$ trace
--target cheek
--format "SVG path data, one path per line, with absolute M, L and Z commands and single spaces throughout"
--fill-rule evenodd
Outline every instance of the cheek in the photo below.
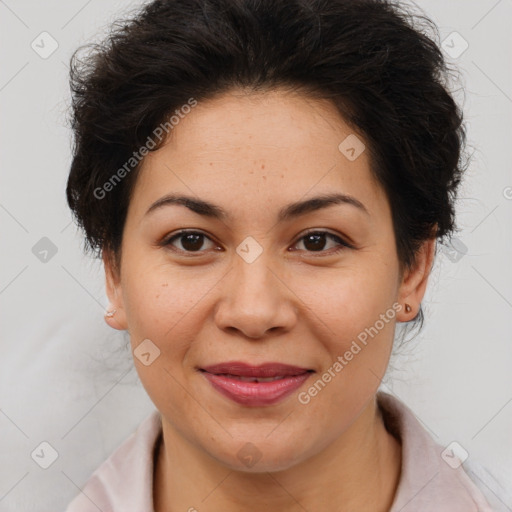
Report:
M 146 258 L 146 263 L 141 259 L 134 258 L 132 262 L 127 262 L 123 287 L 123 299 L 132 345 L 134 347 L 144 339 L 148 338 L 154 342 L 163 353 L 171 349 L 173 358 L 180 356 L 193 341 L 201 324 L 203 311 L 202 304 L 209 289 L 213 287 L 216 281 L 212 275 L 200 277 L 190 268 L 178 269 L 164 262 L 153 263 Z
M 322 373 L 316 377 L 322 381 L 311 392 L 311 396 L 321 392 L 323 398 L 315 402 L 314 408 L 319 408 L 319 414 L 322 404 L 328 403 L 341 408 L 350 408 L 363 400 L 373 392 L 386 370 L 394 338 L 396 315 L 396 303 L 396 282 L 397 274 L 383 260 L 369 259 L 363 264 L 337 271 L 335 276 L 329 276 L 316 282 L 315 293 L 309 293 L 308 306 L 322 321 L 321 331 L 326 335 L 318 337 L 328 355 L 323 362 Z M 306 286 L 301 293 L 306 293 Z
M 194 410 L 190 397 L 183 388 L 184 376 L 182 365 L 187 353 L 197 338 L 197 331 L 200 325 L 198 304 L 206 292 L 203 286 L 190 286 L 190 277 L 182 271 L 178 273 L 167 264 L 146 262 L 134 259 L 125 266 L 125 280 L 123 284 L 123 301 L 127 317 L 128 327 L 135 365 L 141 381 L 148 394 L 160 410 L 170 411 L 173 415 L 182 414 L 181 407 L 187 406 Z M 137 348 L 144 340 L 149 340 L 159 349 L 159 355 L 148 367 L 141 361 L 137 360 Z
M 350 268 L 336 269 L 334 273 L 325 273 L 320 279 L 318 274 L 310 279 L 304 277 L 293 284 L 299 297 L 304 297 L 304 302 L 312 313 L 327 327 L 326 332 L 335 343 L 336 339 L 341 345 L 378 321 L 381 315 L 391 308 L 396 297 L 396 276 L 388 266 L 374 262 L 368 261 L 368 264 L 357 264 Z

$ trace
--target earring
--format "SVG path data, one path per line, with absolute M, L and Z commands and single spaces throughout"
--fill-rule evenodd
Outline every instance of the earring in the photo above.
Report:
M 405 306 L 405 310 L 408 314 L 412 309 L 410 305 L 406 303 Z
M 114 316 L 117 310 L 118 309 L 114 309 L 110 311 L 107 310 L 104 314 L 104 316 L 110 318 Z

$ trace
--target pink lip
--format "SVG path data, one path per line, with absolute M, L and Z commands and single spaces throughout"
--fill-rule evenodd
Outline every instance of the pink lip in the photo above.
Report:
M 313 370 L 279 363 L 266 363 L 255 367 L 242 362 L 227 362 L 201 368 L 203 374 L 215 389 L 225 396 L 240 404 L 250 406 L 260 406 L 271 405 L 280 401 L 295 391 L 308 379 Z M 255 378 L 283 377 L 276 380 L 267 382 L 252 382 L 240 380 L 236 377 Z

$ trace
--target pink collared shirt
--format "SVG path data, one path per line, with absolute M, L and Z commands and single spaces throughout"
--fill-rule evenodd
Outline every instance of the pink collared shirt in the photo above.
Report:
M 444 449 L 433 440 L 408 407 L 392 395 L 379 391 L 377 395 L 377 401 L 388 430 L 402 441 L 402 463 L 400 480 L 390 512 L 494 512 L 479 488 L 455 459 L 451 460 L 451 453 L 440 456 Z M 119 448 L 93 473 L 80 494 L 69 505 L 65 512 L 121 512 L 153 512 L 153 495 L 154 450 L 162 430 L 160 413 L 155 410 Z

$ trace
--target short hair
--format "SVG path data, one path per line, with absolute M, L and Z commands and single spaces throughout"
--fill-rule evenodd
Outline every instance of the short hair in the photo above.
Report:
M 455 229 L 454 201 L 464 168 L 462 159 L 465 136 L 461 111 L 448 90 L 449 68 L 438 45 L 437 27 L 424 15 L 414 15 L 401 4 L 384 0 L 156 0 L 140 8 L 130 19 L 116 22 L 103 42 L 78 48 L 71 57 L 70 84 L 72 95 L 71 126 L 75 137 L 71 167 L 66 190 L 68 203 L 85 235 L 86 249 L 118 255 L 130 197 L 140 163 L 132 160 L 134 152 L 145 145 L 156 129 L 188 102 L 205 100 L 238 87 L 261 91 L 284 88 L 331 101 L 343 118 L 366 141 L 373 175 L 384 189 L 390 204 L 400 268 L 412 266 L 421 243 L 434 237 L 442 239 Z M 149 151 L 159 149 L 166 138 L 159 139 Z M 91 49 L 82 59 L 78 54 L 83 49 Z

